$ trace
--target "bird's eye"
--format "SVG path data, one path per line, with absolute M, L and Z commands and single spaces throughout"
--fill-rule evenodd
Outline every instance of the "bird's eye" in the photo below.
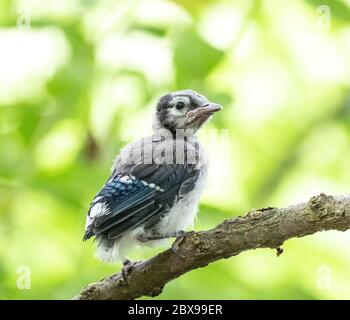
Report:
M 179 102 L 176 102 L 175 107 L 177 110 L 180 110 L 184 108 L 185 107 L 185 103 L 181 101 L 177 101 Z

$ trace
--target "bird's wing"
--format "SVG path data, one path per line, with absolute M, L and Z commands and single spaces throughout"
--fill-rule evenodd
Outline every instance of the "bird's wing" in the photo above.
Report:
M 126 232 L 144 224 L 149 227 L 158 221 L 161 216 L 171 207 L 177 197 L 182 197 L 193 189 L 199 176 L 199 172 L 194 165 L 188 165 L 166 164 L 161 165 L 151 164 L 139 164 L 122 168 L 116 168 L 114 173 L 102 189 L 97 195 L 91 204 L 87 219 L 87 225 L 84 237 L 84 241 L 94 235 L 104 234 L 110 239 L 114 239 L 121 236 Z

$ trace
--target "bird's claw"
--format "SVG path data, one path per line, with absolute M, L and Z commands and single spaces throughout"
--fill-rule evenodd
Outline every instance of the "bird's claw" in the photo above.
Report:
M 149 241 L 149 238 L 145 236 L 141 235 L 138 235 L 137 238 L 137 240 L 141 242 L 145 242 Z
M 175 255 L 181 258 L 185 258 L 185 256 L 180 253 L 180 245 L 186 236 L 190 235 L 194 233 L 194 231 L 184 232 L 186 231 L 181 231 L 172 245 L 171 248 Z
M 141 261 L 136 261 L 132 262 L 131 260 L 127 259 L 126 258 L 123 262 L 123 267 L 121 271 L 123 278 L 125 282 L 128 282 L 128 277 L 131 272 L 134 268 L 135 266 L 143 262 Z

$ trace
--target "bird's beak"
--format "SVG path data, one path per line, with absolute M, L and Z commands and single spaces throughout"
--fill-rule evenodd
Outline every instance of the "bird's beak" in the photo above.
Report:
M 216 112 L 220 111 L 222 108 L 222 106 L 218 104 L 212 103 L 210 103 L 204 106 L 188 112 L 186 116 L 189 118 L 195 117 L 193 118 L 197 119 L 201 119 L 203 120 L 207 119 Z

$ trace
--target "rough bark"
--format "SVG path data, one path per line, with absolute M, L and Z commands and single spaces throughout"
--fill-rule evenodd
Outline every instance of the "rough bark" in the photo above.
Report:
M 133 299 L 143 296 L 155 296 L 161 294 L 165 284 L 191 270 L 205 266 L 214 261 L 237 255 L 244 251 L 259 248 L 276 248 L 278 256 L 281 252 L 280 246 L 288 239 L 295 237 L 301 237 L 325 230 L 335 230 L 344 231 L 350 228 L 350 196 L 329 196 L 321 194 L 312 198 L 307 202 L 294 205 L 284 208 L 267 208 L 251 211 L 245 216 L 228 219 L 211 230 L 195 232 L 185 237 L 179 247 L 176 255 L 171 248 L 135 266 L 125 280 L 121 273 L 117 273 L 98 282 L 90 284 L 79 293 L 74 299 L 80 300 L 111 299 Z

